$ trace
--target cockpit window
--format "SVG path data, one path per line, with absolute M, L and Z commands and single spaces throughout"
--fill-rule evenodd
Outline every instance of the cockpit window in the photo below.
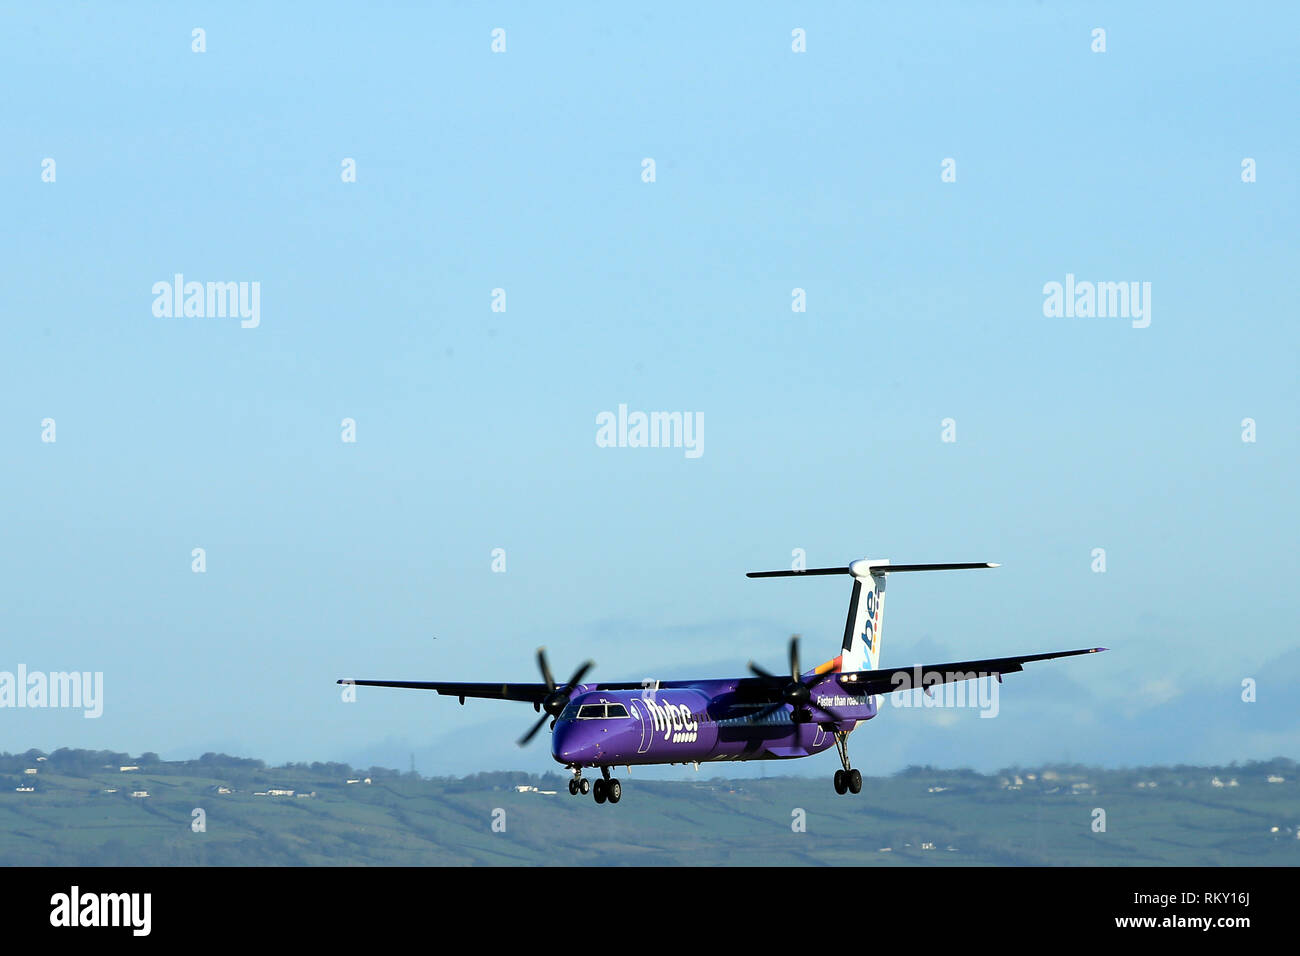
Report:
M 602 702 L 583 704 L 577 708 L 575 713 L 572 708 L 567 708 L 562 716 L 572 719 L 588 720 L 593 719 L 628 718 L 629 714 L 625 705 L 621 703 L 611 703 Z

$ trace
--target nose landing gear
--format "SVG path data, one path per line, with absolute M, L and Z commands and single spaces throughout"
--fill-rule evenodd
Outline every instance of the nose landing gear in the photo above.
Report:
M 590 791 L 591 785 L 589 781 L 583 777 L 580 768 L 572 768 L 575 776 L 568 782 L 568 788 L 571 795 L 576 795 L 580 794 L 585 795 Z

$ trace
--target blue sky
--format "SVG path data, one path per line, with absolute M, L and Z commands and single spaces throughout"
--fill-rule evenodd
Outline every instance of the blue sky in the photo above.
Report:
M 1000 717 L 892 709 L 854 738 L 858 765 L 886 772 L 914 762 L 991 767 L 1059 758 L 1117 764 L 1297 756 L 1296 468 L 1297 12 L 1281 3 L 1234 16 L 1208 5 L 1040 5 L 710 5 L 681 9 L 491 4 L 89 6 L 8 12 L 0 46 L 7 148 L 0 152 L 6 304 L 0 365 L 2 669 L 104 671 L 104 714 L 0 709 L 0 749 L 101 747 L 182 757 L 216 749 L 273 760 L 343 759 L 449 773 L 552 766 L 543 741 L 515 750 L 531 708 L 380 690 L 343 705 L 335 678 L 534 680 L 533 650 L 545 643 L 558 671 L 593 656 L 598 679 L 731 675 L 753 657 L 775 668 L 793 631 L 810 663 L 837 650 L 849 586 L 839 579 L 752 582 L 743 571 L 787 566 L 796 547 L 816 566 L 875 556 L 906 562 L 998 560 L 996 572 L 908 576 L 890 584 L 881 662 L 896 665 L 1106 644 L 1110 655 L 1037 665 L 1003 685 Z M 260 321 L 154 317 L 152 285 L 179 272 L 191 280 L 260 282 Z M 596 447 L 595 417 L 620 405 L 702 415 L 704 451 Z M 1151 282 L 1151 323 L 1043 316 L 1043 285 L 1078 279 Z M 829 774 L 831 757 L 764 769 Z M 506 549 L 507 573 L 491 572 L 491 549 Z M 806 30 L 807 53 L 791 52 L 792 29 Z M 807 312 L 791 312 L 792 288 L 806 290 Z M 341 419 L 356 420 L 356 443 L 341 442 Z M 206 549 L 207 572 L 191 573 L 194 547 Z M 1093 548 L 1106 549 L 1107 572 L 1091 571 Z M 1245 678 L 1258 680 L 1258 700 L 1241 702 Z M 506 289 L 506 312 L 491 311 L 492 289 Z

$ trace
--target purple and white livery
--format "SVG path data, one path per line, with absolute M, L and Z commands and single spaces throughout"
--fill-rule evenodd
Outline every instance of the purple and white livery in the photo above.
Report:
M 344 684 L 425 689 L 452 696 L 529 701 L 542 716 L 518 742 L 525 745 L 549 720 L 552 729 L 551 748 L 554 759 L 572 771 L 570 794 L 593 792 L 596 803 L 617 803 L 622 797 L 621 782 L 609 772 L 615 766 L 800 758 L 836 748 L 842 767 L 833 774 L 836 792 L 861 792 L 861 773 L 849 765 L 847 737 L 860 724 L 877 716 L 881 695 L 920 688 L 929 693 L 933 685 L 1018 672 L 1029 662 L 1099 652 L 1100 648 L 896 668 L 880 668 L 879 659 L 886 577 L 894 573 L 998 567 L 988 563 L 890 565 L 888 560 L 863 560 L 838 568 L 750 572 L 749 578 L 850 575 L 853 585 L 840 655 L 808 672 L 800 669 L 798 637 L 790 639 L 788 675 L 776 676 L 751 663 L 751 675 L 736 678 L 626 683 L 582 682 L 593 663 L 587 660 L 563 685 L 555 684 L 543 648 L 537 652 L 543 682 L 530 684 L 341 680 Z M 584 768 L 599 768 L 601 775 L 592 785 L 583 775 Z

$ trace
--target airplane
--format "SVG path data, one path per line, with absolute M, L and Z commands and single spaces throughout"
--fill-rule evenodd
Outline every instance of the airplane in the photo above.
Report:
M 789 676 L 771 673 L 750 661 L 751 676 L 715 679 L 605 683 L 583 683 L 594 662 L 584 661 L 562 685 L 555 682 L 543 647 L 536 653 L 543 683 L 385 681 L 340 679 L 339 684 L 431 690 L 458 698 L 463 706 L 467 697 L 529 702 L 542 715 L 517 742 L 525 746 L 550 720 L 552 757 L 574 774 L 568 785 L 570 795 L 593 793 L 595 802 L 616 804 L 622 799 L 622 783 L 611 775 L 611 767 L 656 764 L 673 764 L 803 758 L 835 747 L 842 767 L 832 777 L 837 794 L 860 793 L 862 773 L 850 765 L 847 740 L 854 729 L 879 715 L 883 695 L 920 688 L 930 695 L 937 684 L 1004 675 L 1021 671 L 1026 663 L 1106 651 L 1096 648 L 885 669 L 878 666 L 887 575 L 908 572 L 997 568 L 994 563 L 892 564 L 887 559 L 861 559 L 842 567 L 749 572 L 748 578 L 852 576 L 852 589 L 840 654 L 810 671 L 800 671 L 798 635 L 789 642 Z M 593 784 L 582 773 L 587 767 L 600 770 Z

